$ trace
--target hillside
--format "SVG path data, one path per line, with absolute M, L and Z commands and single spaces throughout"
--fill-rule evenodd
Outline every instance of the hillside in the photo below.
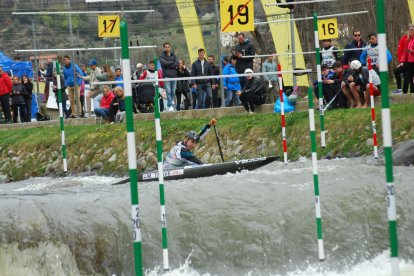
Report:
M 81 47 L 101 47 L 119 45 L 119 41 L 99 38 L 97 34 L 97 14 L 55 15 L 12 15 L 12 11 L 62 11 L 69 10 L 76 11 L 155 9 L 155 13 L 147 14 L 139 13 L 127 14 L 129 35 L 134 45 L 138 39 L 140 45 L 155 45 L 160 46 L 167 41 L 171 42 L 178 55 L 188 61 L 188 53 L 181 23 L 175 2 L 171 0 L 138 0 L 97 3 L 87 3 L 83 0 L 30 0 L 26 1 L 16 0 L 2 0 L 0 4 L 0 23 L 2 27 L 0 34 L 0 50 L 11 57 L 15 56 L 14 49 L 33 49 L 32 19 L 34 24 L 37 48 L 68 48 L 72 46 Z M 336 43 L 342 46 L 350 40 L 350 33 L 354 29 L 361 29 L 364 36 L 371 32 L 375 32 L 375 0 L 358 1 L 344 0 L 318 4 L 318 6 L 308 5 L 302 5 L 293 11 L 294 18 L 310 16 L 315 7 L 320 15 L 367 10 L 368 14 L 337 17 L 341 35 Z M 394 53 L 401 35 L 410 20 L 409 11 L 406 1 L 386 1 L 387 22 L 388 26 L 388 48 Z M 214 10 L 214 0 L 194 0 L 195 5 L 205 41 L 207 52 L 217 55 Z M 262 25 L 249 35 L 251 40 L 255 43 L 257 53 L 270 53 L 275 51 L 272 38 L 267 25 Z M 312 51 L 314 47 L 313 36 L 313 27 L 311 21 L 296 21 L 302 43 L 303 51 Z M 106 62 L 112 63 L 116 53 L 110 52 L 80 52 L 76 53 L 81 63 L 86 63 L 92 56 Z M 132 63 L 147 61 L 153 58 L 154 50 L 140 50 L 131 53 Z M 266 21 L 260 0 L 255 2 L 255 22 Z M 311 68 L 314 61 L 314 56 L 307 56 L 306 61 Z M 27 59 L 30 54 L 21 54 L 22 59 Z M 223 53 L 229 53 L 229 49 L 222 48 Z M 70 19 L 72 23 L 72 36 L 70 32 Z M 160 53 L 162 47 L 158 47 L 156 54 Z M 117 57 L 121 56 L 118 51 Z

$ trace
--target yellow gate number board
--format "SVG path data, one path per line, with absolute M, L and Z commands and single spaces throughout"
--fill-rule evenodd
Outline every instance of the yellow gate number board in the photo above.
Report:
M 254 9 L 253 0 L 220 0 L 220 6 L 221 28 L 221 32 L 231 32 L 250 31 L 254 31 Z
M 118 15 L 106 15 L 104 16 L 98 16 L 98 36 L 101 37 L 120 37 L 120 16 Z
M 319 38 L 320 40 L 329 39 L 338 38 L 338 30 L 337 19 L 335 18 L 330 18 L 332 19 L 318 20 L 318 28 Z

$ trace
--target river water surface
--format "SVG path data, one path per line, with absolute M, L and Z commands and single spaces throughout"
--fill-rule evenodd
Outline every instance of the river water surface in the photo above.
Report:
M 353 275 L 390 275 L 389 244 L 386 205 L 385 168 L 369 158 L 326 160 L 319 162 L 319 172 L 323 227 L 326 261 L 318 261 L 312 170 L 309 160 L 304 159 L 286 166 L 279 162 L 274 163 L 255 171 L 229 175 L 169 182 L 165 183 L 169 247 L 170 273 L 162 272 L 162 256 L 158 182 L 139 183 L 139 196 L 141 209 L 143 264 L 147 275 Z M 120 179 L 104 177 L 68 177 L 64 178 L 34 178 L 25 181 L 0 185 L 0 275 L 134 275 L 131 236 L 130 210 L 131 198 L 129 185 L 111 185 Z M 397 201 L 399 248 L 401 275 L 414 275 L 414 167 L 394 167 L 394 172 Z

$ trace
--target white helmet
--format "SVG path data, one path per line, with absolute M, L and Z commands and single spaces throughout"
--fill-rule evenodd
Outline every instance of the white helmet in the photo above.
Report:
M 244 72 L 244 74 L 252 74 L 253 72 L 253 70 L 249 68 L 247 68 Z
M 357 60 L 352 60 L 354 61 L 351 61 L 350 65 L 351 69 L 356 70 L 360 69 L 362 65 L 361 66 L 361 62 Z

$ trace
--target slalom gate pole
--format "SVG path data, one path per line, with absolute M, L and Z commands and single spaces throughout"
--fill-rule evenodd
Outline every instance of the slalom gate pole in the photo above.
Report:
M 315 125 L 314 110 L 313 95 L 313 91 L 312 87 L 308 87 L 309 114 L 310 135 L 312 156 L 313 179 L 314 185 L 314 199 L 316 214 L 317 237 L 318 239 L 318 248 L 319 260 L 321 261 L 325 260 L 324 249 L 322 234 L 322 224 L 321 211 L 319 189 L 318 169 L 317 164 L 317 149 L 316 140 Z
M 284 158 L 284 164 L 287 165 L 288 163 L 287 154 L 287 150 L 286 131 L 286 126 L 284 110 L 283 88 L 282 79 L 282 74 L 279 73 L 278 75 L 279 91 L 280 103 L 281 111 L 281 115 L 282 135 L 283 150 Z M 281 65 L 279 64 L 278 64 L 278 70 L 280 73 L 281 69 Z
M 326 147 L 325 132 L 324 114 L 323 99 L 322 85 L 321 68 L 320 46 L 319 43 L 318 24 L 317 13 L 313 11 L 314 33 L 316 56 L 317 75 L 318 83 L 319 107 L 320 120 L 321 138 L 321 147 L 324 148 Z
M 123 74 L 125 97 L 126 119 L 127 138 L 128 160 L 128 167 L 130 179 L 131 200 L 132 206 L 131 205 L 132 227 L 132 236 L 134 253 L 135 271 L 135 276 L 140 276 L 144 275 L 143 271 L 142 262 L 141 228 L 138 192 L 137 165 L 135 136 L 132 107 L 133 103 L 132 98 L 131 73 L 129 54 L 128 43 L 129 43 L 127 25 L 125 18 L 122 18 L 120 24 L 121 37 L 122 59 Z
M 60 119 L 61 139 L 62 152 L 63 164 L 63 168 L 64 172 L 67 172 L 67 165 L 66 150 L 65 137 L 64 122 L 64 118 L 62 100 L 62 91 L 61 87 L 60 70 L 60 65 L 59 61 L 56 61 L 56 67 L 57 81 L 58 99 L 59 115 Z
M 371 57 L 368 57 L 369 80 L 369 85 L 370 101 L 371 111 L 372 127 L 374 146 L 374 158 L 378 160 L 378 145 L 376 129 L 376 123 L 375 116 L 376 118 L 375 111 L 375 105 L 373 91 L 372 72 L 372 61 Z
M 162 138 L 162 134 L 160 120 L 160 103 L 159 105 L 160 96 L 158 82 L 154 83 L 156 91 L 154 101 L 154 107 L 156 139 L 157 156 L 158 174 L 159 185 L 160 203 L 161 225 L 162 237 L 163 259 L 164 271 L 168 271 L 169 269 L 168 242 L 167 227 L 164 188 L 163 162 Z M 158 79 L 157 59 L 154 57 L 154 61 L 156 72 L 156 78 Z
M 387 210 L 389 229 L 389 233 L 391 257 L 392 276 L 396 276 L 400 274 L 398 251 L 397 222 L 396 204 L 394 184 L 393 169 L 392 144 L 391 117 L 388 90 L 388 71 L 387 56 L 386 31 L 384 5 L 384 0 L 376 0 L 376 12 L 378 40 L 379 56 L 379 64 L 381 84 L 382 108 L 382 123 L 383 141 L 385 161 L 387 196 Z

